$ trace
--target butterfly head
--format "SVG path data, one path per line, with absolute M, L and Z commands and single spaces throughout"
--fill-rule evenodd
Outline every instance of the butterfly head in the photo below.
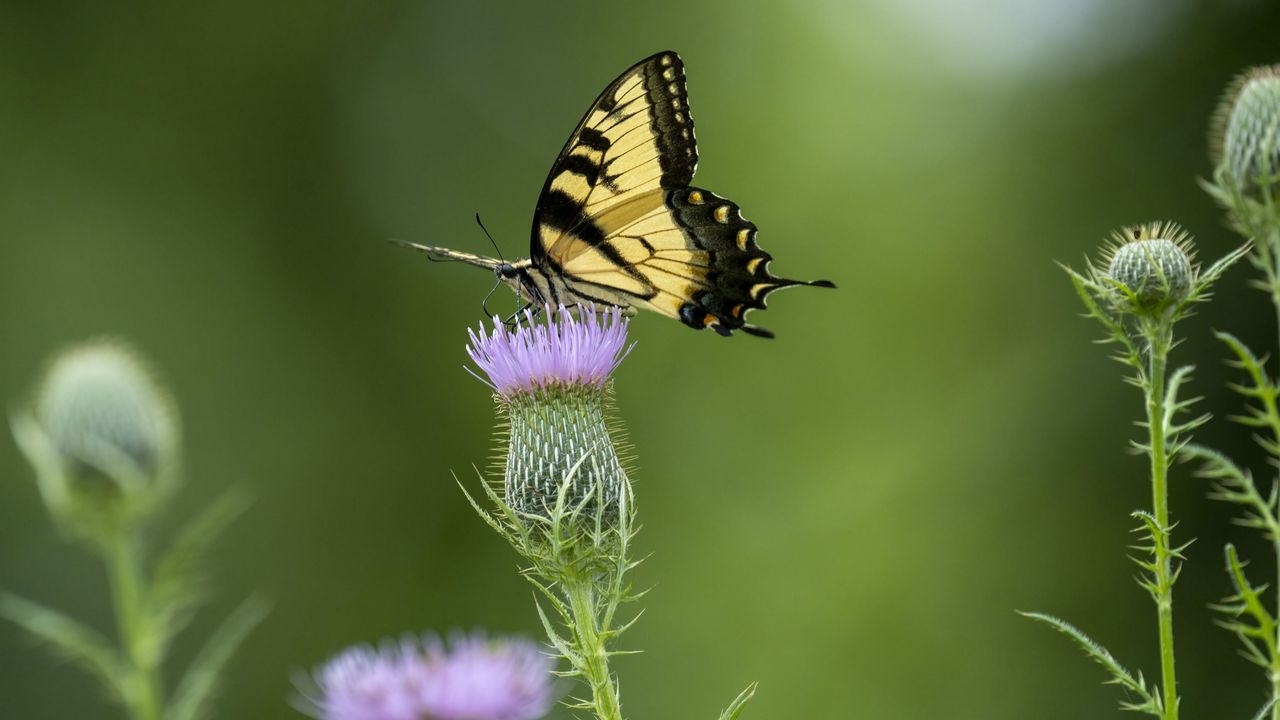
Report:
M 493 266 L 494 273 L 499 282 L 508 286 L 524 301 L 539 305 L 553 301 L 547 289 L 547 281 L 544 275 L 532 267 L 532 263 L 527 259 L 517 261 L 513 263 L 505 262 L 499 262 Z

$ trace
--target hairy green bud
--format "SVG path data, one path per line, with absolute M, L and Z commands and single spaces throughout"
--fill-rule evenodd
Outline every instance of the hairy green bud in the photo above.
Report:
M 1160 312 L 1187 299 L 1196 280 L 1196 271 L 1193 261 L 1194 251 L 1189 234 L 1173 223 L 1153 224 L 1124 229 L 1115 234 L 1109 252 L 1106 275 L 1125 290 L 1125 301 L 1120 303 L 1126 309 L 1140 314 Z
M 95 536 L 141 517 L 169 492 L 176 462 L 178 439 L 176 409 L 137 356 L 119 342 L 98 339 L 72 348 L 56 356 L 38 387 L 31 407 L 13 417 L 13 433 L 35 469 L 42 497 L 55 518 L 83 534 Z
M 1241 75 L 1229 86 L 1215 114 L 1211 136 L 1211 149 L 1214 161 L 1232 184 L 1244 193 L 1264 185 L 1275 187 L 1280 183 L 1280 65 L 1254 67 Z
M 115 344 L 96 344 L 76 348 L 62 355 L 54 362 L 40 390 L 36 403 L 36 416 L 54 446 L 69 464 L 95 466 L 104 453 L 111 453 L 134 464 L 139 471 L 151 475 L 156 469 L 164 448 L 171 440 L 172 423 L 166 401 L 156 385 L 132 354 Z

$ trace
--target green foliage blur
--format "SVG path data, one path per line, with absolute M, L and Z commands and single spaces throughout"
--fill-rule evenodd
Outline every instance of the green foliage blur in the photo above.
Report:
M 648 314 L 634 320 L 634 351 L 617 374 L 617 407 L 638 453 L 640 585 L 656 585 L 626 643 L 645 652 L 617 662 L 630 717 L 709 717 L 750 680 L 761 685 L 744 718 L 1066 718 L 1122 716 L 1099 668 L 1015 608 L 1067 616 L 1130 666 L 1156 673 L 1155 618 L 1126 558 L 1133 509 L 1149 505 L 1144 459 L 1125 454 L 1141 410 L 1139 392 L 1124 385 L 1055 259 L 1078 265 L 1113 227 L 1163 218 L 1183 223 L 1209 261 L 1238 244 L 1194 179 L 1210 175 L 1205 134 L 1220 91 L 1245 66 L 1279 61 L 1280 7 L 1261 1 L 898 2 L 730 3 L 90 3 L 0 3 L 0 396 L 10 408 L 25 402 L 47 356 L 65 344 L 104 333 L 128 338 L 151 357 L 182 408 L 187 482 L 168 530 L 236 483 L 252 488 L 257 501 L 215 551 L 215 607 L 176 645 L 177 668 L 239 599 L 260 588 L 276 605 L 233 663 L 218 717 L 290 717 L 291 679 L 348 645 L 426 629 L 473 628 L 540 635 L 529 591 L 512 552 L 468 507 L 453 478 L 472 483 L 492 450 L 493 407 L 486 388 L 463 371 L 465 328 L 476 325 L 493 279 L 472 268 L 439 264 L 385 242 L 391 237 L 489 253 L 472 215 L 479 211 L 507 257 L 525 256 L 533 202 L 556 152 L 595 94 L 631 62 L 668 47 L 683 54 L 702 158 L 695 183 L 740 202 L 780 275 L 834 280 L 841 289 L 782 292 L 755 318 L 779 339 L 723 338 Z M 1185 716 L 1247 717 L 1265 702 L 1267 685 L 1206 606 L 1229 592 L 1220 546 L 1232 539 L 1267 580 L 1266 549 L 1255 534 L 1229 526 L 1231 508 L 1205 500 L 1206 483 L 1175 467 L 1171 501 L 1180 539 L 1197 538 L 1176 591 L 1176 632 Z M 55 534 L 16 446 L 0 440 L 0 585 L 111 629 L 111 611 L 100 567 Z M 1256 349 L 1276 347 L 1271 309 L 1241 264 L 1190 323 L 1172 361 L 1198 365 L 1194 389 L 1219 419 L 1240 409 L 1211 329 L 1231 330 Z M 0 718 L 110 717 L 92 680 L 50 659 L 13 626 L 0 624 Z M 1244 431 L 1217 420 L 1197 438 L 1246 462 L 1262 457 Z M 490 309 L 512 308 L 510 294 L 495 294 Z

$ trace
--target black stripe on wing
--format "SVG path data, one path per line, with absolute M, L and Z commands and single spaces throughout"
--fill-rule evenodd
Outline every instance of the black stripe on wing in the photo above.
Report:
M 541 264 L 547 251 L 540 239 L 540 225 L 545 223 L 564 230 L 573 230 L 581 238 L 598 243 L 598 235 L 585 226 L 594 226 L 585 207 L 589 199 L 595 204 L 598 185 L 604 184 L 605 198 L 627 195 L 622 182 L 627 172 L 610 174 L 611 164 L 619 159 L 617 152 L 611 157 L 610 150 L 619 138 L 610 139 L 609 130 L 636 112 L 647 112 L 648 122 L 644 130 L 657 152 L 657 160 L 661 173 L 659 187 L 669 188 L 687 185 L 692 179 L 698 159 L 692 118 L 689 112 L 684 65 L 677 53 L 665 50 L 641 61 L 624 72 L 604 89 L 588 109 L 558 156 L 545 181 L 534 213 L 531 236 L 531 257 Z M 578 197 L 552 189 L 554 181 L 567 171 L 581 176 L 591 190 L 588 196 Z M 624 87 L 629 89 L 637 78 L 643 89 L 643 96 L 620 102 Z M 579 147 L 589 149 L 590 153 L 573 153 Z M 588 157 L 603 154 L 600 163 Z M 628 152 L 646 152 L 643 146 Z M 622 141 L 630 146 L 632 139 Z
M 659 162 L 662 171 L 661 186 L 665 188 L 684 186 L 692 181 L 698 159 L 693 121 L 689 109 L 684 64 L 676 53 L 670 51 L 657 54 L 636 65 L 645 72 L 645 86 L 650 108 L 650 126 L 660 153 Z
M 680 308 L 679 317 L 686 325 L 699 329 L 709 327 L 726 336 L 736 329 L 762 337 L 774 337 L 770 331 L 745 322 L 745 316 L 750 310 L 765 309 L 767 296 L 778 289 L 795 286 L 836 287 L 829 281 L 801 281 L 773 276 L 767 269 L 772 256 L 759 247 L 756 241 L 757 226 L 742 217 L 738 204 L 708 191 L 696 188 L 679 188 L 667 192 L 666 203 L 676 221 L 692 239 L 695 245 L 708 253 L 708 289 L 698 291 Z

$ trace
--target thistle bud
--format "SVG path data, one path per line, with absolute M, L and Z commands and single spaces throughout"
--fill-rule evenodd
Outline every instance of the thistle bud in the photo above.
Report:
M 1248 193 L 1262 186 L 1270 186 L 1273 192 L 1280 187 L 1280 65 L 1254 67 L 1237 78 L 1224 95 L 1215 116 L 1211 138 L 1213 159 L 1229 182 L 1241 192 Z
M 165 494 L 173 474 L 178 440 L 176 413 L 170 401 L 135 355 L 121 344 L 113 341 L 93 341 L 67 350 L 55 358 L 37 390 L 31 408 L 13 417 L 14 436 L 35 468 L 44 502 L 58 521 L 91 535 L 140 516 Z
M 1129 311 L 1139 314 L 1157 314 L 1186 300 L 1196 279 L 1196 269 L 1193 262 L 1194 251 L 1190 235 L 1173 223 L 1153 223 L 1125 229 L 1113 234 L 1113 241 L 1108 251 L 1106 276 L 1123 288 L 1123 296 L 1119 304 Z
M 548 517 L 558 509 L 578 515 L 616 517 L 626 478 L 606 418 L 610 375 L 630 349 L 626 344 L 627 324 L 615 307 L 600 316 L 593 308 L 578 308 L 578 317 L 562 306 L 557 309 L 545 308 L 546 320 L 540 324 L 526 311 L 525 323 L 511 330 L 495 319 L 492 333 L 471 331 L 468 353 L 489 379 L 479 378 L 494 389 L 500 410 L 509 423 L 505 452 L 504 503 L 521 513 Z

